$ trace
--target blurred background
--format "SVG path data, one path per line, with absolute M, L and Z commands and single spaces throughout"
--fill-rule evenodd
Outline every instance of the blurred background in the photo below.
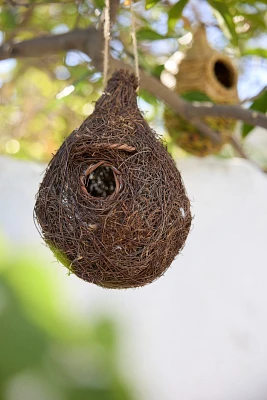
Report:
M 267 177 L 262 171 L 267 165 L 267 131 L 238 122 L 233 131 L 249 160 L 240 158 L 229 142 L 205 157 L 196 157 L 177 145 L 164 126 L 164 103 L 141 88 L 137 102 L 150 125 L 163 137 L 181 172 L 192 204 L 193 226 L 184 250 L 164 276 L 147 287 L 120 291 L 102 289 L 78 279 L 57 262 L 42 241 L 34 225 L 32 215 L 36 192 L 48 162 L 66 136 L 90 114 L 103 89 L 102 75 L 92 64 L 89 56 L 73 50 L 39 58 L 0 60 L 0 376 L 0 400 L 7 400 L 108 400 L 133 399 L 174 400 L 267 400 L 267 265 L 266 248 L 267 226 Z M 147 0 L 134 3 L 140 66 L 172 89 L 178 62 L 192 45 L 195 28 L 200 23 L 205 24 L 209 46 L 228 57 L 238 71 L 238 97 L 243 106 L 266 113 L 267 58 L 267 5 L 265 1 L 212 0 L 168 1 Z M 85 0 L 52 2 L 18 1 L 0 1 L 0 43 L 14 43 L 32 39 L 41 35 L 66 33 L 74 29 L 100 25 L 104 4 L 102 0 L 89 1 Z M 120 3 L 116 22 L 112 27 L 111 56 L 129 63 L 133 63 L 132 46 L 129 30 L 131 23 L 129 3 Z M 199 101 L 199 93 L 195 92 L 187 101 Z

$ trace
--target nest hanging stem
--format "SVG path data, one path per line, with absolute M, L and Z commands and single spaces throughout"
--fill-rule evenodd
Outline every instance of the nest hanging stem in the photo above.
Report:
M 105 41 L 104 50 L 103 71 L 103 84 L 105 88 L 107 81 L 107 77 L 109 61 L 109 51 L 110 31 L 110 0 L 105 0 L 105 4 L 104 17 L 105 18 L 104 23 L 104 37 Z
M 138 91 L 140 83 L 139 65 L 138 56 L 137 41 L 136 34 L 135 17 L 133 8 L 132 4 L 132 0 L 130 0 L 131 21 L 132 27 L 132 31 L 131 35 L 132 37 L 133 47 L 135 66 L 135 73 L 138 81 L 138 85 L 137 90 Z

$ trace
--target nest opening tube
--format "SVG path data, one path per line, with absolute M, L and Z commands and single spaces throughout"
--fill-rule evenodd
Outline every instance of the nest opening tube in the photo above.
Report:
M 100 197 L 105 198 L 109 196 L 114 193 L 116 186 L 114 174 L 111 168 L 107 166 L 100 166 L 88 175 L 85 180 L 85 187 L 87 191 L 91 196 L 96 197 Z
M 222 86 L 223 86 L 228 89 L 232 88 L 234 86 L 235 80 L 234 73 L 232 67 L 222 60 L 217 60 L 214 64 L 214 68 L 213 66 L 215 76 Z
M 92 197 L 105 199 L 112 196 L 117 194 L 121 187 L 119 180 L 119 171 L 114 167 L 108 163 L 102 161 L 98 163 L 87 168 L 84 175 L 81 177 L 82 189 L 84 193 Z

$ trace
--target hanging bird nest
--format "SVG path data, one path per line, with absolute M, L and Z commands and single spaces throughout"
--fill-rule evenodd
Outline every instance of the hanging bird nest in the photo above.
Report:
M 236 69 L 229 57 L 212 49 L 207 42 L 205 27 L 201 25 L 194 34 L 194 40 L 192 46 L 181 61 L 178 67 L 178 72 L 175 77 L 176 79 L 176 86 L 175 90 L 177 94 L 184 95 L 194 91 L 205 93 L 214 103 L 223 104 L 234 104 L 238 102 L 237 85 L 238 74 Z M 235 121 L 220 117 L 205 117 L 203 120 L 214 130 L 220 132 L 222 141 L 219 144 L 204 136 L 193 126 L 167 108 L 164 115 L 166 127 L 170 135 L 176 144 L 188 152 L 200 156 L 204 156 L 209 154 L 218 152 L 231 135 L 235 127 Z
M 35 215 L 44 239 L 59 260 L 72 272 L 84 280 L 108 288 L 125 288 L 142 286 L 153 281 L 163 274 L 183 247 L 189 231 L 191 222 L 190 205 L 181 177 L 171 157 L 145 121 L 137 106 L 136 95 L 137 81 L 134 75 L 122 70 L 115 73 L 108 83 L 106 90 L 96 103 L 94 112 L 67 138 L 49 164 L 38 193 L 35 208 Z

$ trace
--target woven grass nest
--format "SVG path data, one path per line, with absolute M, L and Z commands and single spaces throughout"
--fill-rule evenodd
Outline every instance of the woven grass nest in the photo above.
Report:
M 205 25 L 200 25 L 194 35 L 194 40 L 192 46 L 187 52 L 185 56 L 180 62 L 178 71 L 175 76 L 176 82 L 175 92 L 181 95 L 185 95 L 193 91 L 201 92 L 207 95 L 214 103 L 221 104 L 235 104 L 239 101 L 237 91 L 237 87 L 238 73 L 230 58 L 223 54 L 218 52 L 211 48 L 207 40 Z M 164 113 L 165 125 L 174 143 L 188 152 L 201 157 L 218 152 L 231 136 L 236 125 L 236 121 L 220 117 L 206 117 L 202 119 L 214 130 L 221 134 L 221 143 L 215 143 L 210 139 L 201 134 L 196 128 L 174 113 L 170 109 L 166 108 Z
M 191 225 L 190 203 L 179 172 L 174 162 L 154 132 L 145 121 L 137 105 L 136 95 L 137 81 L 133 74 L 121 70 L 114 73 L 109 81 L 105 91 L 96 103 L 94 112 L 65 140 L 49 164 L 37 195 L 34 213 L 42 236 L 57 258 L 72 272 L 84 280 L 106 288 L 126 288 L 142 286 L 153 281 L 164 273 L 184 245 Z

